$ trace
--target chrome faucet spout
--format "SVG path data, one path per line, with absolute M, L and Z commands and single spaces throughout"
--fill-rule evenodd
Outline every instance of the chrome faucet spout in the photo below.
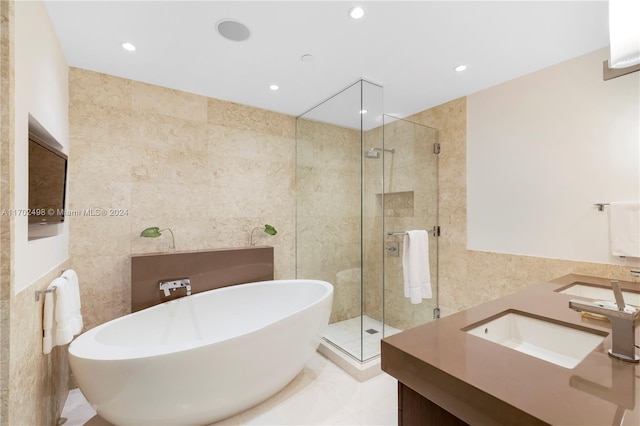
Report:
M 606 317 L 610 320 L 612 327 L 612 347 L 609 351 L 609 355 L 613 357 L 624 361 L 637 363 L 640 362 L 640 358 L 635 355 L 635 323 L 640 311 L 630 306 L 626 305 L 617 281 L 612 281 L 612 287 L 616 302 L 590 302 L 573 299 L 569 301 L 569 308 L 578 312 L 587 312 L 601 315 Z
M 191 291 L 190 280 L 189 278 L 184 278 L 176 280 L 159 281 L 159 290 L 163 292 L 165 297 L 170 296 L 170 291 L 174 291 L 179 288 L 185 288 L 187 296 L 191 295 Z
M 612 288 L 617 306 L 619 310 L 624 310 L 626 306 L 622 292 L 619 285 L 619 281 L 615 280 L 611 281 Z

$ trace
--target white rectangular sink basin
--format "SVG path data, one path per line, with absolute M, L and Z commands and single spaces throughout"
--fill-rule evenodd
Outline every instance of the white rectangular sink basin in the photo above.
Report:
M 520 314 L 513 312 L 508 312 L 492 320 L 485 322 L 466 331 L 470 334 L 560 366 L 571 369 L 577 365 L 604 340 L 606 334 L 597 334 Z
M 608 301 L 616 301 L 613 292 L 610 288 L 599 287 L 582 284 L 575 284 L 560 291 L 560 293 L 587 298 L 595 300 Z M 640 307 L 640 293 L 635 293 L 626 291 L 622 291 L 622 293 L 625 303 L 636 307 Z

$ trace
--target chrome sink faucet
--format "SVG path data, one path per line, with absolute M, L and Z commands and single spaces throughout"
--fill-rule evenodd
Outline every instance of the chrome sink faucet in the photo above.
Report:
M 176 280 L 159 281 L 159 290 L 164 292 L 164 296 L 167 297 L 170 295 L 170 290 L 174 291 L 179 288 L 186 288 L 186 294 L 187 296 L 191 295 L 191 291 L 190 280 L 189 278 L 184 278 Z
M 640 358 L 635 355 L 635 348 L 637 348 L 635 341 L 635 323 L 640 311 L 630 306 L 626 306 L 624 300 L 618 281 L 611 281 L 612 288 L 616 302 L 589 302 L 573 299 L 569 301 L 569 308 L 579 312 L 587 312 L 605 316 L 610 320 L 612 327 L 612 348 L 608 352 L 610 356 L 624 361 L 638 363 Z

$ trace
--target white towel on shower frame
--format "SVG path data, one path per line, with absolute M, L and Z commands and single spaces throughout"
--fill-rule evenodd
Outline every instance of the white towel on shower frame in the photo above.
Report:
M 429 257 L 429 247 L 428 232 L 425 230 L 413 230 L 407 232 L 404 238 L 403 247 L 403 260 L 404 296 L 410 298 L 412 304 L 416 304 L 421 303 L 422 299 L 432 297 Z

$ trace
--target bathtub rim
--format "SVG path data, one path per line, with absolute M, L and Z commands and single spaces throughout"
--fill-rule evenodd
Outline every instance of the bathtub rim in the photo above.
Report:
M 97 326 L 81 334 L 72 341 L 68 348 L 68 355 L 72 358 L 104 362 L 113 361 L 139 360 L 173 354 L 184 351 L 196 349 L 210 345 L 230 341 L 239 337 L 258 332 L 268 327 L 278 321 L 257 325 L 256 327 L 239 334 L 223 340 L 199 339 L 177 344 L 157 345 L 150 347 L 127 347 L 111 345 L 102 343 L 95 338 L 98 333 L 111 325 L 128 319 L 132 316 L 156 309 L 165 309 L 170 304 L 185 303 L 186 297 L 169 301 L 115 318 Z M 324 288 L 325 292 L 322 296 L 310 303 L 279 318 L 279 322 L 320 304 L 333 295 L 334 289 L 333 285 L 327 281 L 310 279 L 279 279 L 240 284 L 201 292 L 187 297 L 192 299 L 206 296 L 214 292 L 220 293 L 234 290 L 239 287 L 268 286 L 294 282 L 315 284 Z

